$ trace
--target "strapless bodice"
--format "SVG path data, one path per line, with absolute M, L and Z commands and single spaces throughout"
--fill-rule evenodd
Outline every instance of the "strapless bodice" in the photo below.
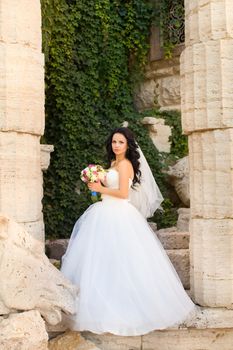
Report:
M 108 188 L 116 189 L 119 188 L 119 173 L 116 169 L 112 168 L 111 168 L 107 171 L 106 180 L 106 184 Z M 132 184 L 132 181 L 133 180 L 129 179 L 129 188 Z
M 115 169 L 111 168 L 107 171 L 106 180 L 106 186 L 109 188 L 114 189 L 118 189 L 119 187 L 119 172 Z M 113 196 L 109 196 L 109 195 L 104 194 L 100 197 L 102 197 L 102 199 L 109 198 L 118 200 L 119 198 Z M 132 184 L 132 180 L 130 178 L 129 180 L 129 188 L 130 188 Z M 126 199 L 127 201 L 129 200 L 127 199 Z

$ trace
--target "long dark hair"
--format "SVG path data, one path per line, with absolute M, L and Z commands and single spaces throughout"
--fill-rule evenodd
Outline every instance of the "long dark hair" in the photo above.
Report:
M 114 129 L 108 138 L 106 142 L 106 146 L 108 162 L 108 167 L 110 167 L 112 162 L 112 161 L 116 159 L 115 155 L 112 149 L 112 139 L 114 135 L 114 134 L 119 133 L 123 135 L 126 138 L 127 142 L 128 148 L 126 152 L 126 158 L 130 161 L 132 165 L 134 170 L 134 174 L 133 185 L 137 184 L 135 183 L 140 183 L 141 171 L 139 170 L 140 164 L 139 160 L 140 156 L 139 152 L 138 151 L 138 146 L 136 143 L 133 132 L 129 129 L 126 127 L 120 127 Z

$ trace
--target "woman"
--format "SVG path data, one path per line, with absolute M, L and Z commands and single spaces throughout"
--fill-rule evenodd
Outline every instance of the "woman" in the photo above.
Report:
M 196 307 L 185 292 L 177 274 L 158 239 L 143 216 L 128 200 L 130 187 L 140 186 L 140 158 L 138 147 L 130 130 L 122 127 L 114 130 L 107 142 L 107 150 L 110 163 L 110 168 L 107 174 L 105 187 L 101 182 L 88 184 L 89 189 L 102 194 L 102 201 L 90 206 L 76 223 L 62 265 L 62 271 L 80 290 L 77 305 L 76 314 L 71 318 L 71 328 L 78 331 L 88 330 L 94 333 L 101 333 L 108 332 L 118 335 L 132 336 L 144 334 L 156 329 L 163 329 L 183 322 Z

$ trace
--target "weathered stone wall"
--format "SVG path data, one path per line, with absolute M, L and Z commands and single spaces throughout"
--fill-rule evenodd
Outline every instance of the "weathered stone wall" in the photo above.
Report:
M 40 1 L 22 0 L 2 0 L 0 8 L 0 114 L 0 160 L 1 164 L 0 181 L 0 211 L 24 226 L 36 238 L 43 241 L 43 223 L 41 202 L 42 198 L 42 177 L 40 153 L 40 137 L 43 133 L 44 129 L 44 58 L 41 52 L 41 22 Z
M 136 94 L 135 101 L 138 109 L 141 110 L 150 109 L 158 106 L 162 110 L 180 110 L 180 106 L 181 102 L 180 97 L 180 55 L 184 47 L 183 45 L 179 45 L 174 51 L 172 59 L 165 59 L 163 56 L 159 59 L 155 59 L 151 60 L 146 69 L 145 80 L 140 86 L 140 87 Z
M 226 0 L 200 0 L 192 1 L 186 0 L 186 47 L 181 56 L 181 74 L 182 120 L 184 132 L 189 135 L 190 194 L 191 199 L 191 221 L 190 225 L 191 241 L 191 288 L 195 299 L 199 304 L 216 307 L 221 305 L 232 309 L 233 301 L 233 248 L 232 244 L 233 234 L 233 169 L 232 165 L 233 127 L 233 26 L 233 2 Z

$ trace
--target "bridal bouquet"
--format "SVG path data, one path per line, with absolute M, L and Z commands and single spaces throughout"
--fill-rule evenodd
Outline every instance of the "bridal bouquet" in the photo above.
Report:
M 89 164 L 86 168 L 81 171 L 81 180 L 86 183 L 89 182 L 91 182 L 104 181 L 106 177 L 106 172 L 103 167 L 99 165 Z M 92 200 L 93 202 L 97 201 L 97 192 L 92 191 Z

